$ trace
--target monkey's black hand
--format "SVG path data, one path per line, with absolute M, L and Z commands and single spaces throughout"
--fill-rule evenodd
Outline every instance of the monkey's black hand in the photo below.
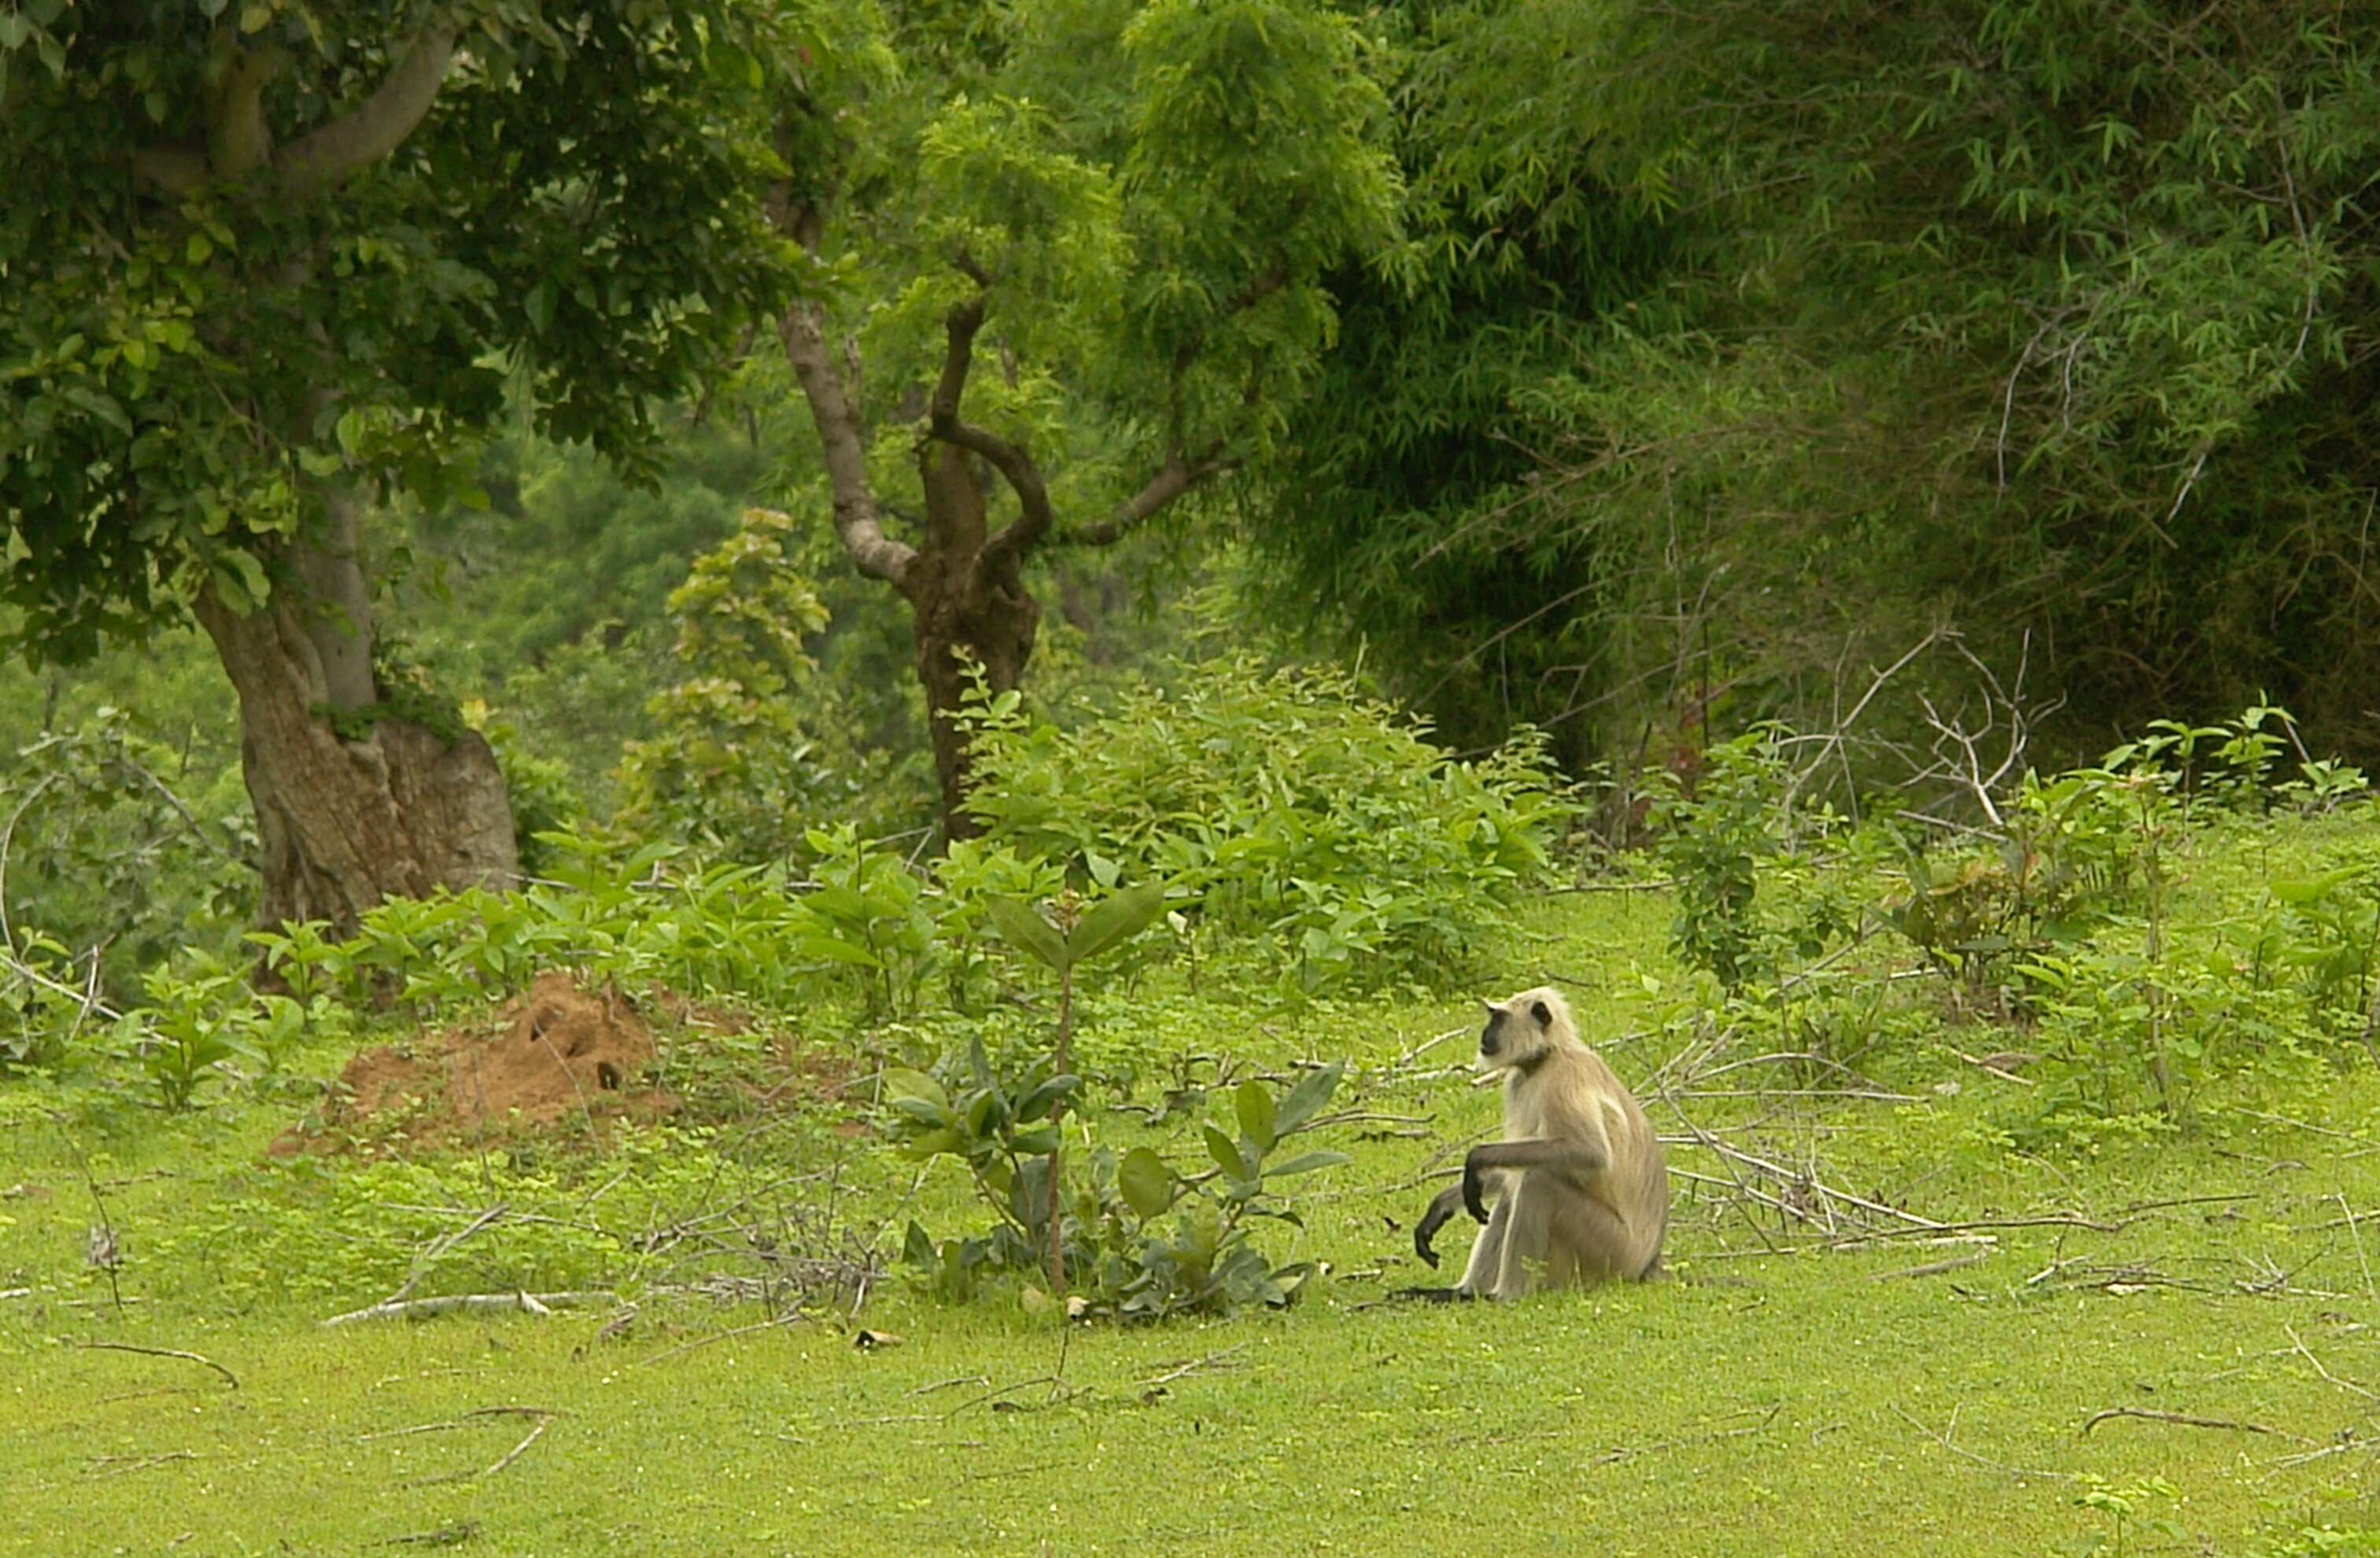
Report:
M 1485 1201 L 1485 1178 L 1475 1155 L 1466 1157 L 1462 1185 L 1463 1199 L 1465 1209 L 1478 1223 L 1485 1224 L 1490 1220 Z
M 1415 1250 L 1420 1259 L 1434 1269 L 1439 1264 L 1439 1259 L 1431 1245 L 1438 1231 L 1451 1215 L 1451 1210 L 1434 1202 L 1415 1228 L 1414 1240 Z

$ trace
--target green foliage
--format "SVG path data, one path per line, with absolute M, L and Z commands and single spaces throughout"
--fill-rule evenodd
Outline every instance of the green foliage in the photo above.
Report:
M 77 952 L 97 948 L 101 993 L 122 998 L 137 988 L 139 973 L 184 945 L 228 951 L 254 901 L 254 835 L 236 765 L 219 771 L 208 747 L 171 746 L 124 708 L 104 702 L 31 738 L 0 772 L 0 883 L 7 897 L 0 915 L 19 937 L 31 926 Z M 67 981 L 80 988 L 84 975 L 69 974 Z
M 1205 1124 L 1200 1136 L 1211 1166 L 1184 1173 L 1147 1147 L 1094 1147 L 1084 1179 L 1058 1182 L 1057 1197 L 1068 1272 L 1094 1308 L 1128 1320 L 1289 1305 L 1314 1270 L 1310 1261 L 1277 1266 L 1251 1243 L 1252 1223 L 1265 1218 L 1303 1226 L 1269 1187 L 1282 1179 L 1350 1161 L 1344 1153 L 1314 1150 L 1275 1159 L 1275 1149 L 1310 1125 L 1341 1079 L 1337 1064 L 1306 1074 L 1278 1097 L 1259 1081 L 1245 1081 L 1233 1092 L 1231 1122 Z M 938 1240 L 916 1221 L 908 1225 L 904 1254 L 929 1290 L 950 1301 L 971 1299 L 989 1277 L 1026 1277 L 1040 1269 L 1059 1131 L 1050 1119 L 1082 1085 L 1079 1077 L 1055 1073 L 1045 1058 L 1005 1078 L 995 1072 L 978 1041 L 962 1062 L 949 1055 L 929 1074 L 900 1069 L 886 1074 L 887 1126 L 912 1159 L 960 1159 L 996 1221 L 985 1235 Z
M 2380 469 L 2360 426 L 2374 364 L 2367 174 L 2380 134 L 2380 29 L 2318 6 L 2229 0 L 2180 16 L 2154 1 L 1976 0 L 1914 10 L 1852 0 L 1800 6 L 1461 3 L 1381 6 L 1416 242 L 1383 277 L 1354 281 L 1322 394 L 1307 404 L 1285 478 L 1298 503 L 1254 533 L 1292 590 L 1391 649 L 1390 671 L 1472 743 L 1519 719 L 1562 731 L 1566 756 L 1642 762 L 1645 730 L 1780 717 L 1807 728 L 1843 706 L 1840 663 L 1887 661 L 1949 618 L 1992 664 L 2046 666 L 2068 701 L 2035 749 L 2062 763 L 2096 749 L 2103 730 L 2184 709 L 2235 707 L 2266 686 L 2361 760 L 2374 738 L 2351 691 L 2374 682 L 2363 526 Z M 1949 663 L 1911 665 L 1867 712 L 1897 735 L 1914 729 Z
M 462 717 L 489 741 L 504 777 L 515 830 L 516 854 L 522 872 L 528 877 L 542 876 L 550 861 L 542 835 L 579 828 L 588 822 L 588 809 L 567 761 L 535 751 L 516 721 L 491 717 L 485 702 L 474 700 L 461 707 Z
M 1776 729 L 1763 727 L 1706 749 L 1702 768 L 1691 782 L 1669 770 L 1656 774 L 1648 820 L 1656 829 L 1654 855 L 1674 882 L 1678 910 L 1671 943 L 1683 962 L 1714 974 L 1729 992 L 1775 968 L 1777 950 L 1756 914 L 1758 865 L 1782 848 L 1778 830 L 1784 773 Z
M 988 899 L 985 907 L 991 922 L 1006 941 L 1029 954 L 1062 978 L 1069 978 L 1076 968 L 1144 931 L 1164 910 L 1166 891 L 1164 883 L 1143 883 L 1099 900 L 1084 910 L 1069 902 L 1065 913 L 1073 922 L 1070 930 L 1061 931 L 1026 901 L 1002 896 Z
M 1352 678 L 1333 671 L 1266 672 L 1244 657 L 1202 664 L 1175 695 L 1142 684 L 1123 691 L 1112 711 L 1069 731 L 1032 718 L 1013 697 L 978 700 L 972 710 L 982 782 L 971 803 L 992 842 L 1062 866 L 1084 882 L 1162 879 L 1191 896 L 1204 928 L 1226 937 L 1265 934 L 1286 953 L 1283 990 L 1303 994 L 1393 979 L 1451 980 L 1511 903 L 1549 877 L 1548 838 L 1568 810 L 1535 742 L 1524 741 L 1479 761 L 1453 761 L 1386 706 L 1362 697 Z
M 470 434 L 496 418 L 508 371 L 543 426 L 637 456 L 650 450 L 650 404 L 718 362 L 746 310 L 772 303 L 783 276 L 758 214 L 766 158 L 736 117 L 756 87 L 743 43 L 803 30 L 798 7 L 776 20 L 734 5 L 517 15 L 481 6 L 410 20 L 370 7 L 296 0 L 236 8 L 152 4 L 125 27 L 74 6 L 11 10 L 0 54 L 17 188 L 0 225 L 0 518 L 11 539 L 5 591 L 24 611 L 20 641 L 61 661 L 86 658 L 104 633 L 131 636 L 201 591 L 245 612 L 285 582 L 285 546 L 320 515 L 322 482 L 390 486 L 438 502 L 467 490 Z

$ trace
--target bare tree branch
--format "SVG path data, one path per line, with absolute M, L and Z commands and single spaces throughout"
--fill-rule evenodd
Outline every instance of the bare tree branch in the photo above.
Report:
M 370 95 L 347 115 L 317 127 L 286 147 L 273 152 L 261 111 L 261 91 L 285 63 L 276 50 L 248 50 L 232 60 L 210 103 L 208 150 L 172 144 L 135 152 L 130 161 L 135 176 L 171 197 L 188 196 L 215 180 L 237 180 L 266 165 L 284 192 L 301 198 L 325 193 L 354 173 L 390 155 L 418 127 L 433 104 L 451 65 L 459 29 L 452 18 L 425 27 Z
M 1210 479 L 1235 467 L 1238 461 L 1222 456 L 1219 444 L 1195 461 L 1185 461 L 1178 451 L 1170 454 L 1144 486 L 1106 518 L 1072 530 L 1058 538 L 1062 544 L 1106 547 L 1132 532 L 1144 521 Z
M 952 307 L 945 323 L 947 344 L 943 367 L 928 405 L 928 432 L 932 438 L 981 456 L 998 470 L 1018 496 L 1020 516 L 985 542 L 981 555 L 985 566 L 993 566 L 1027 551 L 1050 531 L 1054 518 L 1046 483 L 1037 463 L 1026 449 L 989 430 L 965 421 L 960 415 L 960 404 L 973 360 L 973 347 L 988 309 L 988 294 L 982 290 Z M 963 251 L 955 262 L 981 288 L 989 278 Z
M 802 300 L 789 309 L 779 323 L 783 349 L 811 410 L 829 479 L 835 529 L 860 572 L 904 589 L 917 555 L 916 549 L 885 535 L 879 518 L 867 471 L 865 442 L 856 404 L 832 358 L 823 331 L 822 310 L 815 301 Z

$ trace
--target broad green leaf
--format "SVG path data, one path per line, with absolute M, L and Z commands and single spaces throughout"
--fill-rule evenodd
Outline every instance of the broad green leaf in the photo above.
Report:
M 535 331 L 542 335 L 551 323 L 557 299 L 556 291 L 550 280 L 540 280 L 524 296 L 524 306 Z
M 1243 1133 L 1259 1152 L 1269 1151 L 1277 1140 L 1275 1105 L 1269 1089 L 1260 1081 L 1251 1078 L 1242 1083 L 1234 1093 L 1235 1111 Z
M 806 955 L 851 966 L 874 968 L 882 967 L 882 959 L 871 950 L 832 936 L 815 934 L 797 938 L 794 943 L 796 951 Z
M 1061 1100 L 1070 1095 L 1079 1088 L 1082 1078 L 1070 1073 L 1049 1077 L 1027 1091 L 1017 1105 L 1016 1117 L 1020 1123 L 1030 1123 L 1048 1115 Z
M 1331 1096 L 1343 1072 L 1343 1064 L 1335 1062 L 1308 1073 L 1291 1088 L 1279 1103 L 1275 1118 L 1276 1139 L 1289 1136 L 1305 1126 Z
M 2337 887 L 2355 878 L 2360 869 L 2350 867 L 2333 870 L 2310 878 L 2274 880 L 2270 884 L 2274 895 L 2286 904 L 2306 904 L 2319 901 Z
M 218 553 L 214 560 L 214 570 L 218 585 L 250 608 L 262 606 L 270 597 L 270 585 L 261 565 L 252 554 L 239 548 L 227 548 Z
M 1295 1175 L 1346 1163 L 1353 1161 L 1349 1154 L 1337 1150 L 1318 1150 L 1299 1154 L 1276 1165 L 1267 1165 L 1265 1172 L 1268 1178 Z
M 1087 961 L 1147 928 L 1163 910 L 1165 883 L 1150 882 L 1129 888 L 1096 905 L 1084 914 L 1067 942 L 1068 952 L 1075 963 Z
M 1062 973 L 1072 966 L 1073 958 L 1067 943 L 1038 910 L 1017 899 L 994 896 L 987 900 L 986 910 L 997 931 L 1013 945 L 1027 952 L 1054 970 Z
M 1171 1206 L 1174 1191 L 1174 1175 L 1150 1148 L 1136 1147 L 1127 1153 L 1118 1168 L 1118 1189 L 1134 1212 L 1145 1219 L 1160 1215 Z
M 1244 1180 L 1250 1177 L 1245 1161 L 1237 1145 L 1215 1125 L 1207 1124 L 1202 1126 L 1203 1138 L 1214 1162 L 1230 1177 Z

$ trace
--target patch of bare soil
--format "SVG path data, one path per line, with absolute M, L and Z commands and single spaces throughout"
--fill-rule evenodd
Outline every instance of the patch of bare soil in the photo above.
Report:
M 498 1012 L 493 1022 L 428 1032 L 406 1046 L 382 1046 L 361 1052 L 346 1065 L 319 1119 L 285 1132 L 268 1150 L 275 1155 L 330 1151 L 398 1135 L 414 1147 L 457 1144 L 548 1129 L 565 1118 L 653 1120 L 675 1113 L 678 1101 L 650 1081 L 655 1041 L 631 1002 L 609 991 L 584 992 L 565 972 L 550 971 L 537 976 L 528 995 Z

